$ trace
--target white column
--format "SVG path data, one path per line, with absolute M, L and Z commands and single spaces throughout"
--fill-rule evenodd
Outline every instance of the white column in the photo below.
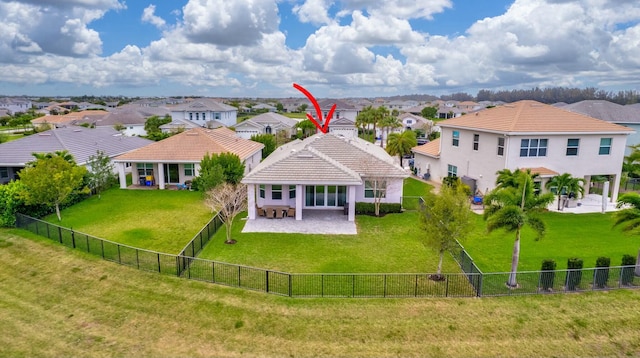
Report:
M 297 185 L 296 186 L 296 217 L 295 215 L 296 220 L 302 220 L 303 200 L 304 191 L 303 190 L 303 185 L 299 184 Z
M 163 163 L 158 163 L 157 165 L 158 171 L 157 169 L 158 174 L 156 180 L 159 185 L 159 189 L 165 189 L 164 174 L 164 170 Z
M 619 194 L 620 182 L 620 173 L 612 178 L 613 180 L 613 187 L 612 194 L 610 200 L 610 202 L 616 203 L 618 195 Z
M 351 186 L 346 187 L 348 188 L 348 201 L 349 205 L 348 212 L 348 221 L 355 221 L 355 215 L 356 193 L 356 186 L 351 185 Z
M 247 187 L 247 200 L 248 218 L 253 221 L 256 217 L 256 210 L 255 189 L 255 184 L 248 184 Z
M 118 171 L 120 184 L 120 188 L 122 189 L 126 189 L 127 185 L 126 186 L 126 182 L 125 163 L 119 162 L 117 163 L 116 163 Z

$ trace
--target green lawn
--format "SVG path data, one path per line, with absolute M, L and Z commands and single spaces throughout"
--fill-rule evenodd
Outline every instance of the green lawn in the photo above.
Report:
M 62 211 L 62 221 L 58 222 L 57 218 L 53 215 L 46 218 L 49 222 L 112 241 L 140 248 L 167 253 L 177 254 L 212 217 L 210 210 L 203 203 L 201 193 L 188 191 L 156 190 L 134 190 L 112 189 L 103 193 L 101 198 L 94 196 Z
M 0 308 L 4 334 L 0 334 L 0 356 L 5 357 L 268 357 L 535 357 L 639 356 L 640 352 L 640 290 L 624 290 L 563 295 L 544 295 L 474 299 L 293 299 L 150 273 L 115 264 L 19 230 L 0 229 Z
M 224 244 L 225 236 L 223 228 L 219 231 L 198 257 L 219 261 L 294 273 L 376 273 L 399 272 L 408 273 L 435 272 L 437 265 L 437 256 L 434 251 L 426 249 L 417 238 L 420 233 L 417 224 L 418 216 L 417 212 L 406 212 L 399 214 L 390 214 L 379 218 L 361 215 L 355 217 L 358 230 L 358 235 L 329 235 L 250 233 L 241 233 L 245 220 L 237 220 L 234 224 L 232 237 L 238 241 L 235 245 Z M 459 272 L 458 267 L 450 256 L 446 255 L 444 272 Z
M 612 266 L 620 266 L 622 255 L 627 254 L 635 256 L 640 246 L 640 237 L 632 236 L 621 232 L 620 228 L 613 228 L 613 222 L 612 213 L 603 214 L 599 213 L 587 214 L 567 214 L 552 212 L 547 212 L 542 217 L 547 226 L 547 232 L 543 239 L 535 241 L 533 231 L 528 228 L 523 230 L 521 242 L 521 252 L 519 266 L 519 271 L 531 271 L 540 270 L 542 259 L 552 259 L 556 261 L 558 269 L 566 269 L 567 258 L 576 257 L 583 259 L 585 267 L 595 267 L 596 257 L 603 256 L 610 257 Z M 504 231 L 497 231 L 490 234 L 486 234 L 486 223 L 480 215 L 474 215 L 476 222 L 476 228 L 467 241 L 463 244 L 483 272 L 506 272 L 510 270 L 512 250 L 516 233 L 508 233 Z

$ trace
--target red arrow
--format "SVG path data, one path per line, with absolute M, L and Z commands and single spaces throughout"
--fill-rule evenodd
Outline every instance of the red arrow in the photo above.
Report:
M 328 113 L 327 117 L 322 126 L 315 120 L 311 114 L 307 113 L 307 117 L 317 128 L 317 129 L 321 131 L 325 134 L 328 132 L 329 127 L 329 123 L 331 119 L 336 108 L 336 104 L 333 105 Z M 301 86 L 295 83 L 294 82 L 293 87 L 302 92 L 311 102 L 315 108 L 319 122 L 323 122 L 322 112 L 319 105 L 317 101 L 311 93 Z

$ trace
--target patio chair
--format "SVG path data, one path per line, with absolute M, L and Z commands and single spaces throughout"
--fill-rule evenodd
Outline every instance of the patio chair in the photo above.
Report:
M 287 217 L 295 217 L 296 213 L 296 211 L 295 207 L 290 207 L 287 211 Z
M 264 208 L 260 207 L 258 207 L 256 206 L 258 216 L 264 216 L 262 217 L 266 216 L 266 213 Z
M 275 210 L 275 214 L 277 219 L 282 219 L 284 216 L 285 210 L 280 208 L 279 208 Z
M 275 210 L 272 208 L 266 208 L 266 217 L 269 219 L 273 219 L 275 215 Z

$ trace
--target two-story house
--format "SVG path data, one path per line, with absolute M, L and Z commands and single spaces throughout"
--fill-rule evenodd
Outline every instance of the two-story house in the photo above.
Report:
M 495 187 L 496 172 L 503 169 L 528 169 L 540 175 L 537 183 L 542 189 L 548 179 L 559 174 L 568 173 L 577 178 L 583 178 L 588 190 L 593 176 L 603 176 L 608 178 L 611 184 L 609 196 L 613 202 L 617 199 L 622 165 L 627 136 L 634 132 L 629 128 L 533 101 L 519 101 L 472 114 L 440 122 L 441 138 L 413 148 L 415 166 L 421 175 L 428 173 L 433 180 L 440 182 L 444 176 L 459 176 L 475 190 L 485 192 Z
M 207 123 L 211 121 L 218 121 L 229 127 L 235 125 L 237 121 L 237 108 L 209 98 L 199 98 L 194 100 L 171 107 L 170 108 L 171 116 L 174 121 L 183 120 L 188 120 L 202 127 L 207 127 Z

